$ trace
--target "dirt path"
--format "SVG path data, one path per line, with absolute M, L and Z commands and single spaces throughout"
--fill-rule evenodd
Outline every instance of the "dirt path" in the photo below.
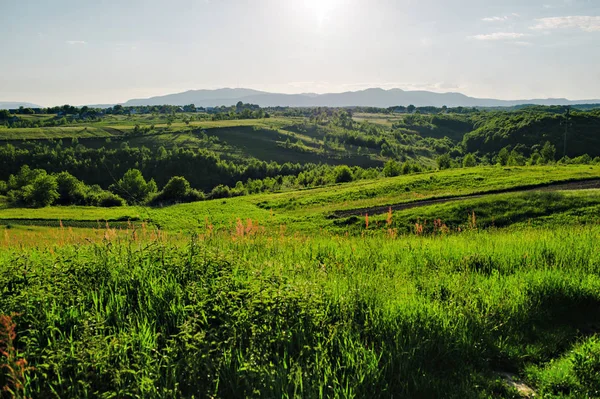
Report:
M 470 194 L 461 196 L 441 197 L 425 200 L 392 204 L 374 207 L 362 208 L 347 210 L 334 211 L 332 216 L 336 218 L 340 218 L 352 216 L 361 216 L 367 214 L 374 215 L 387 213 L 390 208 L 394 211 L 403 210 L 431 205 L 463 200 L 468 199 L 479 198 L 491 195 L 505 193 L 541 191 L 578 190 L 600 188 L 600 179 L 595 178 L 573 181 L 550 183 L 523 187 L 523 186 L 507 189 L 486 191 L 486 192 Z

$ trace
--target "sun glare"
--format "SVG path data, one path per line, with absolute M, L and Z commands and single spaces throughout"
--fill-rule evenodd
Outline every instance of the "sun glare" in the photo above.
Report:
M 316 20 L 321 27 L 327 20 L 331 18 L 332 13 L 339 2 L 339 0 L 304 0 L 303 3 L 306 8 L 312 15 Z

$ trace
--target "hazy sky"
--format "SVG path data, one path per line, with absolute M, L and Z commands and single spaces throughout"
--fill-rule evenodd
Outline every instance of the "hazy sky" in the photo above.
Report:
M 52 0 L 0 0 L 0 101 L 28 101 L 43 105 L 116 103 L 130 99 L 201 88 L 242 87 L 290 93 L 309 92 L 338 92 L 372 87 L 458 91 L 474 96 L 513 99 L 544 97 L 566 97 L 572 99 L 600 98 L 600 0 L 187 0 Z

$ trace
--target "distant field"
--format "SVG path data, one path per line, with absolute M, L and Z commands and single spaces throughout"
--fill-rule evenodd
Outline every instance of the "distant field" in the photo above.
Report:
M 100 127 L 84 126 L 65 126 L 63 127 L 24 128 L 0 128 L 0 143 L 3 141 L 30 140 L 68 139 L 75 138 L 106 137 L 113 137 L 113 133 Z
M 361 113 L 353 114 L 353 119 L 358 122 L 367 121 L 376 124 L 388 127 L 391 127 L 394 123 L 403 119 L 403 117 L 398 115 L 390 114 L 379 114 Z

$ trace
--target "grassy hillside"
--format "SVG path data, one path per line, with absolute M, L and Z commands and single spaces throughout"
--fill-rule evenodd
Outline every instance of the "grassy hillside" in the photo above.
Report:
M 208 222 L 220 228 L 234 229 L 239 219 L 245 221 L 249 218 L 262 225 L 273 226 L 286 225 L 289 229 L 308 231 L 321 228 L 344 230 L 363 223 L 361 218 L 336 217 L 336 212 L 358 209 L 358 215 L 368 213 L 359 210 L 369 207 L 383 207 L 385 212 L 390 205 L 415 202 L 436 198 L 454 197 L 526 188 L 543 184 L 600 178 L 600 167 L 580 165 L 548 166 L 513 168 L 482 167 L 433 172 L 383 179 L 363 181 L 320 188 L 271 194 L 264 194 L 176 205 L 162 208 L 142 207 L 99 208 L 70 206 L 23 210 L 18 208 L 0 209 L 0 223 L 16 225 L 58 225 L 61 221 L 65 225 L 95 227 L 107 220 L 117 226 L 128 221 L 147 220 L 165 230 L 202 230 Z M 473 200 L 484 204 L 505 203 L 504 212 L 509 209 L 522 215 L 508 224 L 578 207 L 576 203 L 568 205 L 553 204 L 551 198 L 541 208 L 546 210 L 529 216 L 514 194 Z M 394 212 L 395 217 L 403 218 L 402 230 L 411 227 L 416 219 L 429 220 L 440 219 L 458 225 L 467 221 L 469 212 L 457 211 L 451 216 L 446 217 L 447 211 L 439 211 L 436 205 L 404 211 Z M 489 220 L 493 217 L 500 219 L 498 204 L 483 213 L 490 213 Z M 471 202 L 461 201 L 462 206 L 470 209 Z M 580 206 L 591 205 L 587 201 Z

